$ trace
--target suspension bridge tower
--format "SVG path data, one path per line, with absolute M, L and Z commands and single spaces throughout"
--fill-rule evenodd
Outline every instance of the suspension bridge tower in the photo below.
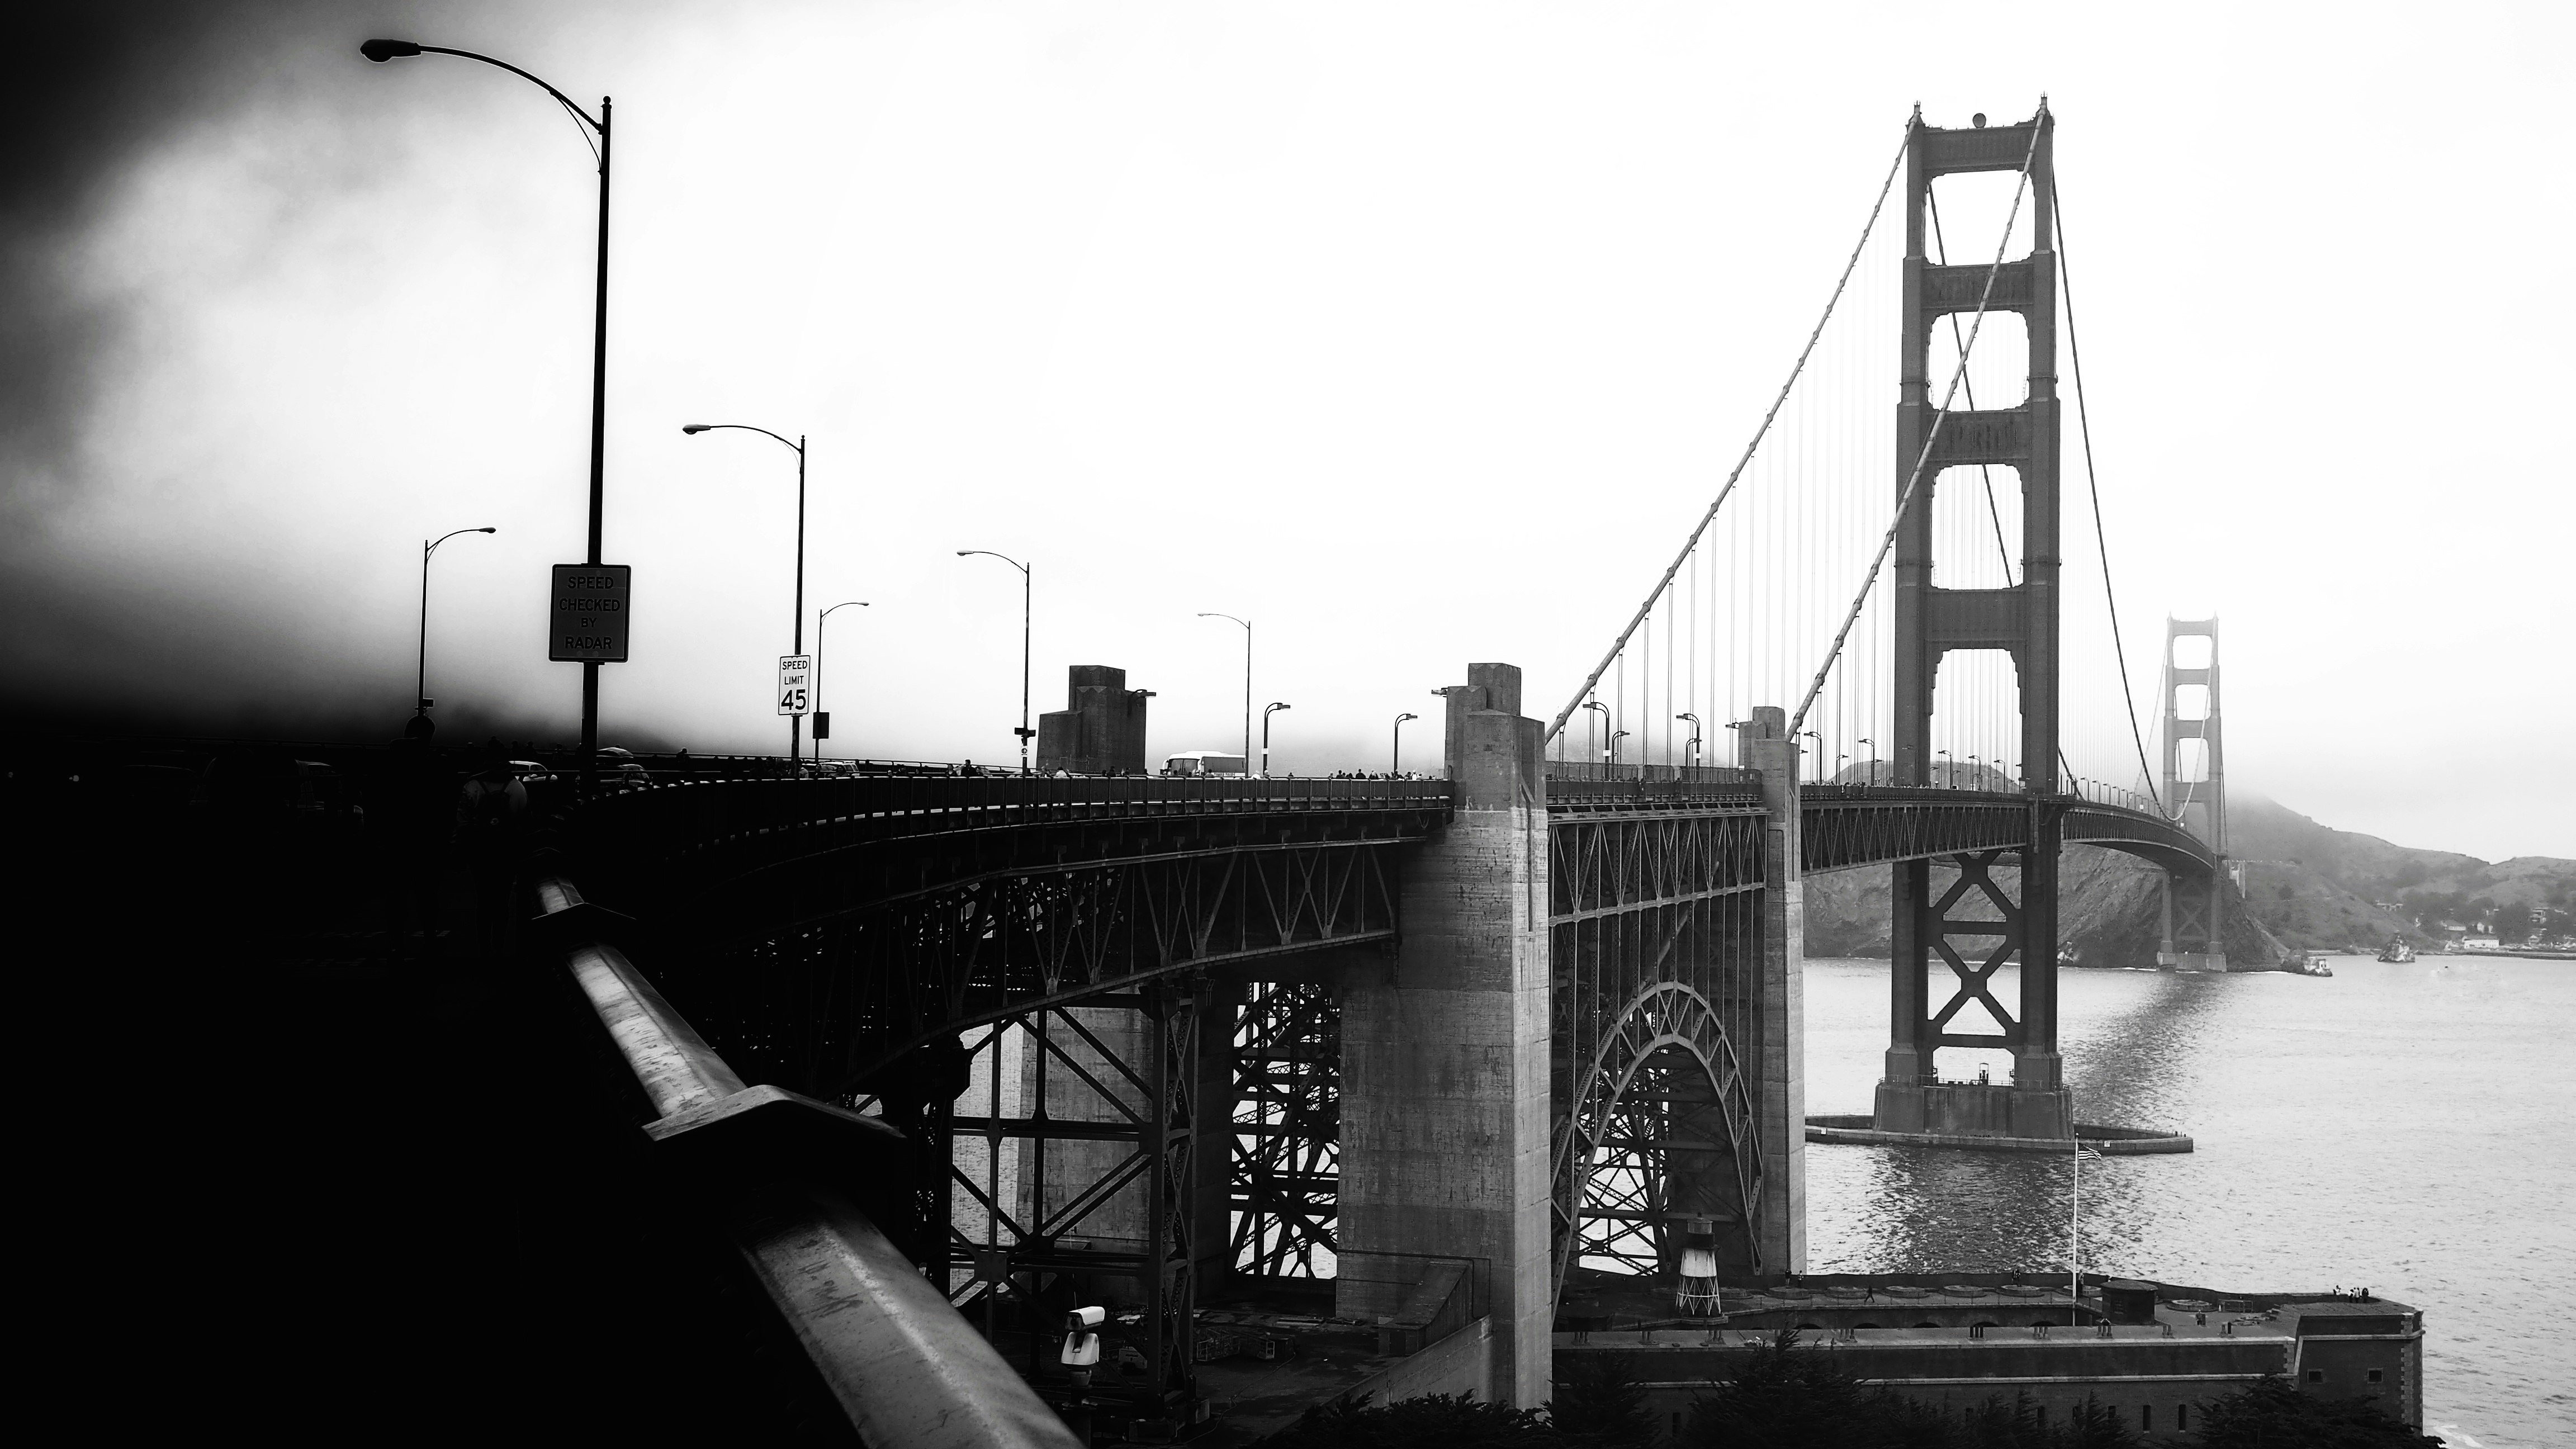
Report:
M 2162 714 L 2160 784 L 2164 806 L 2219 859 L 2221 867 L 2202 878 L 2167 874 L 2164 881 L 2159 966 L 2194 971 L 2227 971 L 2223 924 L 2227 854 L 2225 774 L 2222 741 L 2217 619 L 2179 620 L 2168 618 L 2161 676 Z
M 1950 857 L 1955 876 L 1936 896 L 1933 861 L 1917 859 L 1893 865 L 1891 1041 L 1875 1102 L 1879 1131 L 2062 1139 L 2075 1127 L 2057 1043 L 2057 869 L 2064 807 L 2059 792 L 2059 403 L 2056 393 L 2057 263 L 2053 237 L 2053 120 L 2044 104 L 2024 123 L 1947 130 L 1912 121 L 1907 150 L 1896 479 L 1901 507 L 1894 552 L 1892 761 L 1897 785 L 1931 785 L 1935 687 L 1945 654 L 1970 650 L 2005 651 L 2015 666 L 2022 790 L 2030 816 L 2028 848 Z M 1945 469 L 1977 465 L 2010 470 L 2020 481 L 2023 505 L 2018 581 L 2000 588 L 1952 589 L 1934 584 L 1933 500 Z M 2025 171 L 2032 250 L 2020 259 L 1943 266 L 1926 256 L 1927 212 L 1935 179 L 1954 173 Z M 2026 325 L 2028 392 L 2019 407 L 1946 409 L 1932 397 L 1928 355 L 1935 326 L 1953 315 L 2016 312 Z M 1943 1086 L 1934 1059 L 1943 1048 L 2009 1049 L 2013 1063 L 2010 1083 Z M 2017 957 L 2020 963 L 2018 1005 L 2009 1009 L 1989 992 L 1995 971 Z M 1982 1002 L 2001 1033 L 1954 1031 L 1954 1016 L 1971 1001 Z M 1930 962 L 1937 957 L 1957 980 L 1944 1005 L 1931 1000 Z M 2018 866 L 2018 898 L 1995 871 Z

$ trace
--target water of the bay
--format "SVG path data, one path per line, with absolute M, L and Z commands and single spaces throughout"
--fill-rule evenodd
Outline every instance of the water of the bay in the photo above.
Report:
M 2061 1044 L 2082 1122 L 2177 1129 L 2195 1139 L 2193 1154 L 2115 1158 L 2083 1167 L 2085 1268 L 2225 1290 L 2274 1291 L 2363 1286 L 2424 1311 L 2426 1427 L 2453 1426 L 2489 1449 L 2576 1444 L 2576 1357 L 2559 1297 L 2576 1284 L 2576 1134 L 2565 1117 L 2576 1083 L 2566 1035 L 2576 1024 L 2576 962 L 2450 957 L 2399 965 L 2337 956 L 2331 978 L 2065 970 L 2061 977 Z M 1816 1272 L 2058 1267 L 2067 1259 L 2070 1163 L 2056 1156 L 1812 1145 L 1808 1149 L 1810 1265 Z M 1806 974 L 1808 1112 L 1868 1113 L 1888 1034 L 1887 962 L 1812 960 Z M 1994 994 L 2009 1006 L 2019 987 L 2009 967 Z M 1946 1075 L 1974 1072 L 1943 1053 Z

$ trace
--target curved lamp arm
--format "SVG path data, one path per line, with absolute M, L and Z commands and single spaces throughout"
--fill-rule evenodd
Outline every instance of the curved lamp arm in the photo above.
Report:
M 1001 560 L 1026 574 L 1029 572 L 1029 566 L 1007 556 L 988 550 L 956 550 L 957 556 L 990 556 Z
M 772 438 L 795 451 L 801 456 L 805 451 L 802 444 L 792 441 L 774 432 L 754 425 L 734 424 L 687 424 L 682 427 L 683 434 L 692 435 L 714 430 L 731 429 L 753 431 Z
M 424 558 L 435 553 L 435 549 L 451 538 L 467 533 L 476 533 L 493 534 L 497 533 L 497 527 L 487 526 L 478 528 L 465 528 L 452 531 L 425 545 L 424 550 Z
M 371 39 L 361 43 L 361 54 L 370 61 L 381 63 L 394 59 L 428 54 L 445 54 L 478 61 L 513 73 L 543 89 L 568 111 L 596 132 L 604 136 L 606 128 L 601 121 L 591 116 L 562 92 L 538 76 L 505 61 L 476 52 L 391 39 Z

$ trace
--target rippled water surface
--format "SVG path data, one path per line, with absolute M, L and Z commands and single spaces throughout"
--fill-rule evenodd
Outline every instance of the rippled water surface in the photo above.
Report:
M 2567 1118 L 2576 1078 L 2567 1037 L 2576 1025 L 2576 963 L 2486 958 L 2395 964 L 2338 956 L 2332 980 L 2266 973 L 2216 976 L 2082 970 L 2061 973 L 2061 1043 L 2082 1122 L 2179 1129 L 2196 1140 L 2192 1155 L 2115 1158 L 2084 1168 L 2085 1267 L 2223 1289 L 2270 1291 L 2364 1285 L 2426 1313 L 2426 1427 L 2456 1425 L 2486 1446 L 2576 1445 L 2576 1362 L 2563 1305 L 2576 1280 L 2576 1128 Z M 2068 1162 L 2016 1154 L 1810 1145 L 1810 1266 L 1820 1272 L 2064 1266 L 2068 1239 Z M 1808 1112 L 1868 1113 L 1887 1035 L 1887 962 L 1818 960 L 1807 965 Z

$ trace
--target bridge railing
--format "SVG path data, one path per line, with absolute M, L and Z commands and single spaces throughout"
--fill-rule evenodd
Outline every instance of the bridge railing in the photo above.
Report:
M 911 1145 L 891 1125 L 770 1086 L 748 1085 L 598 929 L 610 920 L 569 882 L 557 876 L 537 883 L 538 931 L 561 960 L 653 1115 L 643 1130 L 674 1163 L 694 1171 L 744 1262 L 862 1441 L 879 1449 L 1068 1449 L 1079 1441 L 1060 1418 L 823 1169 L 827 1162 L 878 1174 L 912 1156 Z M 674 1325 L 679 1340 L 709 1325 Z
M 1639 764 L 1612 764 L 1604 762 L 1550 760 L 1545 763 L 1545 773 L 1550 782 L 1660 782 L 1711 785 L 1746 785 L 1759 789 L 1760 772 L 1740 767 Z
M 1596 762 L 1549 761 L 1546 765 L 1546 798 L 1550 809 L 1582 811 L 1631 811 L 1760 808 L 1762 796 L 1761 775 L 1756 770 L 1716 766 L 1612 765 Z

